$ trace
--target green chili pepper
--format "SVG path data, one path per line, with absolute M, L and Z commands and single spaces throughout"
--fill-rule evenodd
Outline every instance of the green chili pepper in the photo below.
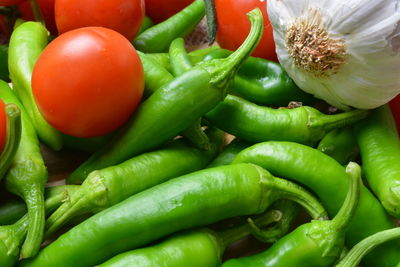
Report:
M 351 124 L 366 117 L 369 111 L 364 110 L 356 110 L 334 115 L 326 115 L 311 107 L 304 106 L 291 109 L 275 109 L 254 104 L 236 96 L 228 95 L 223 102 L 219 104 L 204 117 L 217 127 L 231 134 L 243 139 L 254 143 L 272 140 L 281 141 L 291 141 L 311 145 L 317 142 L 330 130 Z
M 3 150 L 0 155 L 0 181 L 8 170 L 13 161 L 19 146 L 21 137 L 21 127 L 22 129 L 21 120 L 21 114 L 19 108 L 14 104 L 5 104 L 6 124 L 6 142 Z
M 400 238 L 400 227 L 395 228 L 379 232 L 373 235 L 368 237 L 360 242 L 351 249 L 347 254 L 339 263 L 334 266 L 336 267 L 357 267 L 361 261 L 362 258 L 372 250 L 379 245 L 383 243 L 391 240 Z
M 8 45 L 3 45 L 5 44 L 1 45 L 0 46 L 0 79 L 6 81 L 10 81 L 9 77 L 8 62 Z
M 234 159 L 239 152 L 252 145 L 250 144 L 238 139 L 234 139 L 230 144 L 226 146 L 222 152 L 207 166 L 208 168 L 220 166 L 227 165 L 231 164 Z
M 299 267 L 308 266 L 329 267 L 338 259 L 344 246 L 344 234 L 349 223 L 356 209 L 360 194 L 361 180 L 361 169 L 357 164 L 352 162 L 347 166 L 346 171 L 350 178 L 350 187 L 343 205 L 335 217 L 329 221 L 314 221 L 301 226 L 275 243 L 273 246 L 262 253 L 247 257 L 229 260 L 222 265 L 224 267 L 233 267 L 246 266 L 259 267 L 263 266 L 274 267 L 282 266 Z
M 78 191 L 74 194 L 54 213 L 49 218 L 46 223 L 47 231 L 47 235 L 52 233 L 58 229 L 68 221 L 75 216 L 87 213 L 95 213 L 118 203 L 134 194 L 178 176 L 186 174 L 200 169 L 207 165 L 216 154 L 222 144 L 223 138 L 223 133 L 218 130 L 211 130 L 209 134 L 212 140 L 212 144 L 209 151 L 198 150 L 190 146 L 183 140 L 177 140 L 159 150 L 142 154 L 126 161 L 121 164 L 92 172 L 83 183 Z
M 43 160 L 35 130 L 29 120 L 29 118 L 22 105 L 14 95 L 7 83 L 0 81 L 0 98 L 6 103 L 12 103 L 17 105 L 21 112 L 22 130 L 20 143 L 17 151 L 11 166 L 5 177 L 7 189 L 11 192 L 23 198 L 27 204 L 29 217 L 29 223 L 27 237 L 22 248 L 22 257 L 29 257 L 35 254 L 38 250 L 42 241 L 45 220 L 44 215 L 44 189 L 47 179 L 47 171 Z
M 339 209 L 345 198 L 345 193 L 349 186 L 344 167 L 335 160 L 316 149 L 300 144 L 288 142 L 266 142 L 255 145 L 244 150 L 238 154 L 233 163 L 249 162 L 260 166 L 268 170 L 275 175 L 296 181 L 310 188 L 317 195 L 328 212 L 330 216 L 335 215 Z M 346 244 L 351 247 L 366 237 L 383 230 L 389 229 L 394 227 L 394 223 L 376 198 L 370 193 L 366 187 L 363 187 L 358 207 L 346 234 Z M 386 244 L 378 248 L 366 257 L 364 265 L 369 266 L 392 267 L 400 261 L 400 243 L 395 243 Z
M 273 177 L 266 171 L 256 165 L 248 164 L 236 164 L 199 171 L 173 179 L 134 195 L 120 203 L 95 215 L 73 228 L 41 251 L 36 258 L 24 262 L 21 266 L 44 266 L 92 266 L 102 262 L 124 251 L 142 246 L 169 234 L 182 230 L 212 223 L 227 218 L 262 213 L 274 202 L 279 199 L 288 199 L 298 202 L 308 210 L 313 217 L 325 217 L 324 209 L 313 196 L 299 186 L 286 180 Z
M 227 86 L 241 63 L 253 51 L 260 39 L 263 26 L 262 14 L 258 8 L 248 13 L 252 26 L 249 36 L 239 49 L 229 57 L 225 59 L 217 59 L 200 63 L 195 67 L 176 78 L 155 92 L 139 106 L 132 118 L 126 124 L 119 134 L 107 145 L 94 154 L 67 178 L 67 183 L 79 183 L 92 171 L 117 164 L 133 156 L 157 147 L 189 127 L 207 112 L 217 105 L 225 96 Z
M 193 66 L 189 56 L 185 48 L 185 44 L 183 38 L 177 38 L 171 43 L 169 51 L 169 56 L 171 64 L 172 70 L 172 74 L 176 77 L 190 70 Z M 201 118 L 199 118 L 194 124 L 187 129 L 182 132 L 183 137 L 184 136 L 198 148 L 207 150 L 211 145 L 207 135 L 204 132 L 201 127 Z
M 142 24 L 139 30 L 137 35 L 139 35 L 140 34 L 154 25 L 154 22 L 147 16 L 145 16 Z
M 287 106 L 289 102 L 293 101 L 307 103 L 311 103 L 315 102 L 315 98 L 300 89 L 287 74 L 283 68 L 278 63 L 260 58 L 252 57 L 248 57 L 238 71 L 232 83 L 229 87 L 229 92 L 233 94 L 238 95 L 250 101 L 261 105 L 280 106 Z M 224 58 L 230 55 L 232 52 L 228 50 L 218 49 L 208 54 L 203 60 L 209 60 L 217 58 Z
M 8 61 L 11 80 L 13 84 L 13 88 L 23 104 L 32 123 L 40 139 L 50 147 L 55 150 L 60 150 L 62 146 L 62 139 L 61 135 L 58 131 L 48 124 L 39 111 L 33 96 L 31 84 L 32 72 L 36 61 L 43 49 L 46 47 L 48 39 L 48 32 L 44 26 L 38 22 L 25 22 L 18 26 L 13 32 L 10 39 Z
M 19 248 L 26 234 L 29 223 L 29 218 L 27 214 L 21 218 L 14 224 L 5 226 L 0 226 L 0 266 L 5 267 L 9 267 L 13 266 L 18 259 L 19 253 Z M 78 186 L 70 186 L 60 186 L 54 187 L 49 189 L 45 204 L 46 214 L 50 213 L 58 207 L 68 195 L 74 190 L 78 188 Z
M 370 187 L 380 200 L 385 209 L 392 215 L 400 218 L 400 141 L 395 122 L 389 106 L 386 105 L 373 111 L 372 116 L 367 119 L 362 121 L 355 126 L 356 137 L 360 149 L 362 162 L 366 178 Z
M 178 13 L 166 20 L 146 30 L 135 38 L 134 43 L 135 48 L 143 52 L 149 53 L 166 52 L 168 49 L 171 42 L 178 37 L 183 37 L 190 33 L 197 25 L 204 16 L 205 14 L 204 4 L 203 0 L 197 0 Z
M 189 266 L 194 267 L 216 267 L 221 265 L 222 259 L 222 255 L 227 247 L 234 242 L 243 238 L 251 233 L 251 227 L 247 224 L 242 224 L 221 232 L 216 232 L 210 229 L 201 229 L 188 231 L 176 234 L 153 246 L 147 247 L 126 252 L 116 256 L 99 266 L 100 267 L 136 266 L 147 267 L 153 266 L 164 267 L 185 267 Z M 276 210 L 270 210 L 264 214 L 255 218 L 254 221 L 261 227 L 267 226 L 275 222 L 280 220 L 281 212 Z
M 359 150 L 355 136 L 351 127 L 343 127 L 345 128 L 335 129 L 327 133 L 322 139 L 318 145 L 318 150 L 328 155 L 338 161 L 342 165 L 346 164 L 351 161 L 356 159 L 359 154 Z

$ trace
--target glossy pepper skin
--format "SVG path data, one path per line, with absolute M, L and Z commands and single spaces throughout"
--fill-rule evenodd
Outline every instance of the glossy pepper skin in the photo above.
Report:
M 236 164 L 199 171 L 173 179 L 137 194 L 91 217 L 61 236 L 55 241 L 41 251 L 36 258 L 23 262 L 20 266 L 38 266 L 42 267 L 51 266 L 92 266 L 102 262 L 124 251 L 142 246 L 169 234 L 182 230 L 209 224 L 230 217 L 263 213 L 277 199 L 290 199 L 300 203 L 315 217 L 325 217 L 325 212 L 316 199 L 300 187 L 285 180 L 273 177 L 266 171 L 256 165 L 248 164 Z
M 59 229 L 63 225 L 76 216 L 84 214 L 94 214 L 102 210 L 112 206 L 137 193 L 173 178 L 204 168 L 214 157 L 221 146 L 223 141 L 223 132 L 216 129 L 213 129 L 208 132 L 212 142 L 209 150 L 205 150 L 197 149 L 189 145 L 187 141 L 183 140 L 176 140 L 160 149 L 142 154 L 132 158 L 118 165 L 95 171 L 90 174 L 78 190 L 55 211 L 48 219 L 46 223 L 46 234 L 48 235 Z
M 41 114 L 37 106 L 32 92 L 31 81 L 33 68 L 40 54 L 47 45 L 49 33 L 41 23 L 28 21 L 30 22 L 25 22 L 16 27 L 11 36 L 9 45 L 8 58 L 8 64 L 10 73 L 10 77 L 13 84 L 13 88 L 26 109 L 26 111 L 40 139 L 50 147 L 55 150 L 60 150 L 62 147 L 62 137 L 60 133 L 49 124 L 47 122 Z
M 12 103 L 17 105 L 21 111 L 22 129 L 20 144 L 10 168 L 5 177 L 7 190 L 23 198 L 28 207 L 29 223 L 27 235 L 22 250 L 22 257 L 30 257 L 37 253 L 41 244 L 44 230 L 45 217 L 44 208 L 44 187 L 47 181 L 47 170 L 43 160 L 35 130 L 24 108 L 12 91 L 6 82 L 0 81 L 0 98 L 6 103 Z
M 15 264 L 18 259 L 19 255 L 19 248 L 25 237 L 26 233 L 29 223 L 29 218 L 27 214 L 26 214 L 13 224 L 11 225 L 0 226 L 0 266 L 5 267 L 11 267 Z M 47 192 L 45 205 L 45 209 L 47 214 L 51 212 L 58 207 L 67 196 L 75 190 L 79 186 L 72 185 L 67 186 L 59 186 L 51 188 Z
M 274 140 L 279 141 L 289 141 L 312 145 L 318 141 L 328 132 L 333 129 L 349 125 L 364 118 L 368 115 L 368 111 L 362 110 L 356 110 L 334 115 L 326 115 L 311 107 L 305 106 L 289 109 L 275 109 L 263 106 L 259 106 L 241 98 L 233 95 L 229 95 L 213 109 L 204 116 L 211 124 L 229 133 L 252 143 Z
M 247 224 L 242 223 L 221 232 L 208 229 L 200 229 L 182 232 L 174 235 L 155 245 L 122 253 L 102 264 L 98 267 L 118 267 L 139 265 L 142 267 L 149 267 L 153 266 L 166 267 L 174 266 L 175 267 L 216 267 L 221 265 L 222 260 L 222 256 L 227 246 L 240 239 L 252 233 L 252 228 Z M 272 223 L 280 221 L 281 215 L 281 211 L 272 209 L 254 219 L 259 227 L 265 227 Z
M 344 167 L 335 160 L 316 149 L 304 145 L 288 142 L 265 142 L 249 147 L 238 154 L 233 163 L 239 163 L 246 162 L 256 164 L 264 168 L 269 170 L 272 174 L 292 180 L 304 185 L 311 189 L 319 198 L 331 217 L 335 215 L 338 211 L 345 198 L 345 193 L 348 189 L 349 185 Z M 367 188 L 362 186 L 360 200 L 355 214 L 349 226 L 346 236 L 346 243 L 350 248 L 366 237 L 383 230 L 389 229 L 394 227 L 394 223 L 379 202 Z M 400 261 L 400 242 L 394 242 L 385 244 L 378 248 L 365 258 L 364 266 L 392 267 Z
M 68 177 L 67 183 L 80 183 L 92 171 L 117 164 L 133 156 L 157 147 L 164 143 L 192 125 L 202 116 L 222 101 L 226 94 L 226 88 L 241 63 L 254 49 L 260 39 L 263 25 L 261 11 L 256 9 L 248 14 L 253 26 L 248 38 L 238 50 L 226 59 L 217 59 L 200 63 L 195 67 L 181 75 L 159 89 L 143 102 L 132 117 L 110 143 L 94 154 Z
M 351 161 L 356 159 L 359 154 L 359 149 L 352 127 L 343 127 L 345 128 L 335 129 L 327 133 L 322 139 L 319 143 L 317 149 L 333 158 L 343 165 Z
M 355 163 L 350 162 L 345 171 L 349 174 L 350 185 L 349 191 L 342 207 L 338 213 L 332 220 L 324 221 L 315 221 L 302 225 L 278 241 L 265 251 L 259 254 L 247 257 L 229 260 L 222 265 L 224 267 L 237 267 L 241 266 L 264 267 L 279 267 L 283 266 L 298 267 L 308 266 L 313 267 L 329 267 L 339 258 L 344 246 L 344 237 L 347 226 L 357 206 L 360 194 L 361 178 L 361 168 Z
M 204 0 L 197 0 L 175 15 L 164 21 L 151 27 L 136 37 L 133 43 L 136 49 L 146 53 L 156 53 L 168 51 L 169 45 L 176 37 L 183 37 L 190 33 L 197 25 L 204 16 L 205 15 Z
M 240 96 L 256 104 L 272 106 L 287 106 L 289 102 L 293 101 L 300 102 L 307 104 L 315 102 L 314 98 L 300 89 L 287 74 L 283 68 L 278 63 L 260 58 L 254 57 L 248 57 L 238 71 L 231 85 L 229 86 L 228 91 L 232 94 Z M 217 58 L 224 58 L 230 55 L 232 52 L 228 50 L 219 49 L 209 53 L 203 60 L 209 60 Z
M 365 172 L 365 176 L 372 190 L 380 200 L 382 204 L 389 213 L 395 217 L 400 218 L 400 140 L 394 119 L 388 104 L 373 111 L 372 116 L 366 120 L 364 120 L 355 125 L 355 130 L 358 144 L 360 148 L 362 164 Z
M 400 238 L 400 227 L 395 228 L 379 232 L 373 235 L 366 238 L 353 247 L 339 263 L 334 266 L 336 267 L 358 267 L 363 257 L 376 247 L 382 244 L 391 240 L 398 239 Z M 400 262 L 395 266 L 400 267 Z

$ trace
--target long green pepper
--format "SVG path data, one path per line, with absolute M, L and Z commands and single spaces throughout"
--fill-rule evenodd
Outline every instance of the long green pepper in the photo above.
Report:
M 204 0 L 197 0 L 178 13 L 166 20 L 158 24 L 151 27 L 136 37 L 134 43 L 135 48 L 146 53 L 156 53 L 169 51 L 168 50 L 171 41 L 178 37 L 183 37 L 190 33 L 197 25 L 205 15 Z
M 226 59 L 218 59 L 202 62 L 159 89 L 141 104 L 131 119 L 109 144 L 94 154 L 68 177 L 67 183 L 80 183 L 92 171 L 117 164 L 133 156 L 157 147 L 164 143 L 192 125 L 202 116 L 216 106 L 225 97 L 227 86 L 241 64 L 252 52 L 260 40 L 263 27 L 263 18 L 260 10 L 256 9 L 248 13 L 252 26 L 248 37 L 239 49 Z
M 5 177 L 7 189 L 11 192 L 19 196 L 24 199 L 27 205 L 29 218 L 29 225 L 26 239 L 22 248 L 22 257 L 30 257 L 38 252 L 43 236 L 45 222 L 44 203 L 44 187 L 47 181 L 47 170 L 40 150 L 39 143 L 36 133 L 23 106 L 14 95 L 10 87 L 4 82 L 0 80 L 0 98 L 6 103 L 12 103 L 17 105 L 21 111 L 22 129 L 20 144 L 17 151 L 12 164 Z
M 122 252 L 142 246 L 172 233 L 194 227 L 202 226 L 228 218 L 262 213 L 275 201 L 281 199 L 289 199 L 297 202 L 304 206 L 314 218 L 326 216 L 323 208 L 313 196 L 297 185 L 282 179 L 276 178 L 260 167 L 250 164 L 236 164 L 203 170 L 179 177 L 153 187 L 131 197 L 118 204 L 103 211 L 86 220 L 63 235 L 40 252 L 37 257 L 23 262 L 21 266 L 39 267 L 56 266 L 60 267 L 75 266 L 92 266 L 102 262 Z
M 291 109 L 275 109 L 254 104 L 237 96 L 229 95 L 211 111 L 204 116 L 210 123 L 223 130 L 231 134 L 250 142 L 279 141 L 289 141 L 312 145 L 318 141 L 328 132 L 333 129 L 343 127 L 351 124 L 364 118 L 368 115 L 368 111 L 364 110 L 356 110 L 334 115 L 326 115 L 311 107 L 304 106 Z
M 223 135 L 222 131 L 214 129 L 209 131 L 209 135 L 212 141 L 210 150 L 206 151 L 194 148 L 189 145 L 183 140 L 177 140 L 166 146 L 158 150 L 142 154 L 126 161 L 121 164 L 92 172 L 83 183 L 78 191 L 60 206 L 48 219 L 46 223 L 47 231 L 47 235 L 51 234 L 75 216 L 87 213 L 95 213 L 112 206 L 133 195 L 139 192 L 168 180 L 203 168 L 214 158 L 222 144 L 223 140 Z
M 338 213 L 332 220 L 324 221 L 315 221 L 302 225 L 278 241 L 264 252 L 252 256 L 230 260 L 221 265 L 224 267 L 245 267 L 249 266 L 256 267 L 301 267 L 305 266 L 314 267 L 329 267 L 337 261 L 344 247 L 344 237 L 346 228 L 355 212 L 360 195 L 361 179 L 361 168 L 355 163 L 351 163 L 347 166 L 346 171 L 349 175 L 350 185 L 345 201 Z
M 153 266 L 166 267 L 174 266 L 175 267 L 216 267 L 221 265 L 222 261 L 222 255 L 227 247 L 234 242 L 241 239 L 246 236 L 251 234 L 252 228 L 247 224 L 242 224 L 221 232 L 207 229 L 192 230 L 176 234 L 170 237 L 156 245 L 135 250 L 123 253 L 114 257 L 98 267 L 113 267 L 134 266 L 149 267 Z M 253 219 L 258 227 L 265 227 L 280 220 L 282 216 L 280 211 L 272 209 L 261 215 Z
M 272 174 L 292 180 L 304 185 L 311 189 L 319 198 L 330 216 L 334 216 L 338 211 L 345 198 L 345 193 L 349 187 L 349 182 L 344 167 L 335 160 L 316 149 L 300 144 L 288 142 L 265 142 L 249 147 L 238 154 L 233 163 L 242 163 L 244 162 L 256 164 L 264 168 L 269 170 Z M 392 220 L 379 202 L 364 185 L 361 190 L 360 200 L 355 214 L 353 217 L 346 235 L 346 244 L 351 247 L 363 239 L 380 231 L 392 228 L 395 226 Z M 400 242 L 391 242 L 381 246 L 369 254 L 365 259 L 364 266 L 392 267 L 400 261 Z
M 34 66 L 40 54 L 47 45 L 49 33 L 41 23 L 37 22 L 25 22 L 15 28 L 10 39 L 8 55 L 8 64 L 10 73 L 10 77 L 13 84 L 13 88 L 19 98 L 23 104 L 30 119 L 40 139 L 50 147 L 55 150 L 60 150 L 62 147 L 62 136 L 58 131 L 48 124 L 41 114 L 35 102 L 31 86 L 32 74 Z
M 362 164 L 365 172 L 365 176 L 372 190 L 377 196 L 387 211 L 392 215 L 400 219 L 400 141 L 395 122 L 392 114 L 389 105 L 385 105 L 373 111 L 373 113 L 371 117 L 358 123 L 355 127 L 357 141 L 360 148 Z

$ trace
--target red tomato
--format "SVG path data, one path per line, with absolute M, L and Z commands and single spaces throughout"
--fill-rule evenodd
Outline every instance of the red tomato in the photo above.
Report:
M 77 28 L 89 26 L 99 26 L 112 29 L 120 33 L 130 40 L 133 40 L 137 33 L 143 21 L 145 12 L 143 0 L 62 0 L 56 0 L 55 13 L 57 27 L 60 34 Z
M 144 75 L 141 62 L 132 44 L 122 35 L 112 30 L 101 27 L 86 27 L 67 32 L 54 39 L 45 49 L 37 60 L 32 75 L 32 85 L 34 97 L 43 116 L 51 125 L 63 133 L 78 137 L 91 137 L 103 135 L 112 132 L 123 124 L 135 110 L 143 93 L 144 85 Z
M 264 30 L 262 39 L 252 55 L 270 60 L 277 61 L 277 56 L 275 50 L 275 46 L 273 38 L 273 31 L 266 12 L 266 0 L 215 0 L 218 27 L 217 36 L 217 41 L 221 47 L 230 50 L 236 50 L 243 42 L 246 38 L 250 30 L 250 23 L 246 15 L 248 12 L 257 7 L 261 9 L 264 19 Z
M 147 15 L 156 23 L 162 22 L 180 11 L 187 6 L 193 2 L 195 0 L 145 0 L 146 12 Z
M 5 146 L 7 133 L 7 121 L 6 117 L 5 106 L 4 102 L 0 99 L 0 152 L 3 151 L 3 150 Z
M 400 95 L 397 96 L 397 97 L 390 102 L 391 109 L 394 117 L 396 121 L 397 127 L 400 134 Z
M 37 2 L 41 10 L 43 17 L 45 21 L 46 27 L 53 35 L 57 35 L 57 27 L 56 27 L 54 11 L 55 7 L 55 0 L 37 0 Z M 30 5 L 29 0 L 25 0 L 20 4 L 18 6 L 24 20 L 34 21 L 35 19 Z
M 23 1 L 25 0 L 0 0 L 0 6 L 7 6 L 16 5 L 22 2 Z

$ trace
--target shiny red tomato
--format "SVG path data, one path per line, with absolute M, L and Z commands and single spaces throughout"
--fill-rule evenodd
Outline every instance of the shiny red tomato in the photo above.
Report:
M 5 106 L 4 102 L 0 99 L 0 152 L 3 151 L 3 150 L 5 146 L 7 133 L 7 121 L 6 117 Z
M 135 110 L 141 98 L 144 87 L 144 75 L 141 62 L 133 46 L 124 36 L 110 29 L 99 27 L 86 27 L 70 31 L 57 37 L 47 46 L 38 59 L 32 74 L 32 85 L 34 97 L 43 116 L 53 127 L 66 134 L 79 137 L 91 137 L 104 135 L 113 131 L 122 125 Z
M 53 35 L 57 35 L 57 29 L 56 27 L 54 11 L 55 7 L 55 0 L 37 0 L 37 2 L 39 6 L 45 21 L 46 27 Z M 24 20 L 33 21 L 35 20 L 29 1 L 30 0 L 25 0 L 18 5 L 19 9 Z
M 162 22 L 180 11 L 187 6 L 193 2 L 195 0 L 145 0 L 146 12 L 147 15 L 156 23 Z
M 25 0 L 0 0 L 0 6 L 7 6 L 16 5 L 22 2 L 23 1 Z
M 390 102 L 391 109 L 394 117 L 396 121 L 398 131 L 400 134 L 400 95 L 397 96 L 397 97 Z
M 143 0 L 57 0 L 55 7 L 55 15 L 57 27 L 60 34 L 77 28 L 89 26 L 99 26 L 112 29 L 120 33 L 130 40 L 133 40 L 139 30 L 144 18 L 145 9 Z
M 243 42 L 246 38 L 250 30 L 250 23 L 246 15 L 246 13 L 257 7 L 261 9 L 264 19 L 264 30 L 262 39 L 252 55 L 257 57 L 261 57 L 270 60 L 277 61 L 277 56 L 275 50 L 275 44 L 274 44 L 272 27 L 268 19 L 266 8 L 266 0 L 215 0 L 218 27 L 217 36 L 217 41 L 222 48 L 232 50 L 236 50 Z

